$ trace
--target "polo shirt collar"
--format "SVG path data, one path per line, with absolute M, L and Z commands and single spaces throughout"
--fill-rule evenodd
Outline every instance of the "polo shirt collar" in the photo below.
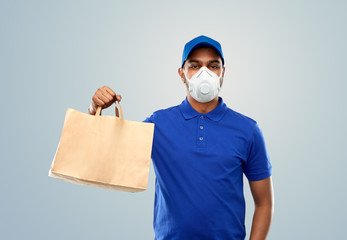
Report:
M 205 116 L 210 119 L 214 121 L 219 121 L 223 116 L 227 109 L 227 107 L 222 98 L 223 97 L 219 97 L 219 103 L 217 107 L 211 111 L 207 113 L 203 114 L 198 112 L 192 107 L 188 101 L 187 96 L 183 102 L 179 105 L 181 111 L 183 115 L 186 120 L 191 119 L 198 116 Z

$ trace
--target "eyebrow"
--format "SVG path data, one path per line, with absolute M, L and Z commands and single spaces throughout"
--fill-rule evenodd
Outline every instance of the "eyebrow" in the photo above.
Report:
M 220 63 L 220 61 L 216 59 L 217 60 L 211 60 L 210 63 Z

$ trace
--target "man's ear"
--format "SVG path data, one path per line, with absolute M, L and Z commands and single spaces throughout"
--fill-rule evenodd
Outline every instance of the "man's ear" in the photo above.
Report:
M 179 68 L 178 69 L 178 73 L 183 83 L 187 82 L 185 80 L 185 76 L 183 70 L 183 68 L 181 67 Z
M 223 66 L 221 79 L 220 80 L 220 87 L 222 87 L 224 81 L 225 67 Z

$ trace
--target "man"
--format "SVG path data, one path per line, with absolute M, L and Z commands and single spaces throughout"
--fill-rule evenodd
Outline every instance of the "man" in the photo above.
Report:
M 217 95 L 222 85 L 225 70 L 224 61 L 221 45 L 216 41 L 205 36 L 199 36 L 186 44 L 183 53 L 182 64 L 178 71 L 179 76 L 187 87 L 187 97 L 180 105 L 156 111 L 144 121 L 154 123 L 155 127 L 152 154 L 152 160 L 156 176 L 155 187 L 154 218 L 153 223 L 156 240 L 190 240 L 245 239 L 245 204 L 243 192 L 243 173 L 248 178 L 255 205 L 250 240 L 257 240 L 266 239 L 269 230 L 273 212 L 273 195 L 271 175 L 271 165 L 267 154 L 263 136 L 257 124 L 254 120 L 227 107 L 222 98 Z M 115 100 L 120 101 L 122 97 L 105 85 L 98 89 L 93 98 L 89 110 L 89 114 L 95 114 L 97 104 L 107 109 Z

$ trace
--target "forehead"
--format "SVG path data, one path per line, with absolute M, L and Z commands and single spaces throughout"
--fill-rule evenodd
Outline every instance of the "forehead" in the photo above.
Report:
M 216 59 L 221 60 L 221 58 L 217 51 L 215 49 L 208 47 L 201 47 L 194 49 L 189 55 L 187 59 L 187 60 L 191 59 L 195 59 L 197 60 L 202 59 L 200 60 L 207 59 Z

